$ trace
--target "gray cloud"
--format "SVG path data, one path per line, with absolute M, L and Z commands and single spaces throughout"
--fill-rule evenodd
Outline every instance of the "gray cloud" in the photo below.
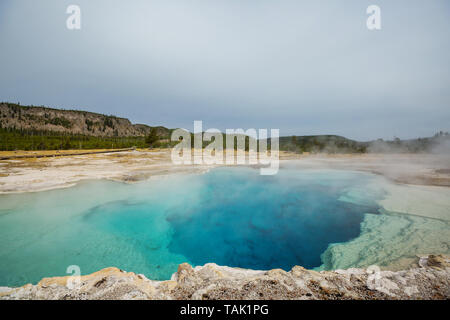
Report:
M 2 0 L 0 7 L 0 100 L 67 108 L 78 108 L 130 118 L 134 122 L 191 128 L 194 120 L 203 120 L 206 127 L 227 128 L 281 128 L 281 135 L 331 133 L 361 140 L 398 136 L 404 138 L 431 135 L 438 130 L 448 130 L 450 121 L 450 67 L 448 57 L 450 53 L 450 5 L 447 1 L 387 0 L 315 1 L 223 0 L 121 1 L 117 0 L 75 1 L 45 0 L 40 2 L 21 0 Z M 82 12 L 82 31 L 68 31 L 65 26 L 65 8 L 72 3 L 80 5 Z M 369 4 L 378 4 L 382 11 L 382 31 L 371 31 L 365 27 L 366 9 Z

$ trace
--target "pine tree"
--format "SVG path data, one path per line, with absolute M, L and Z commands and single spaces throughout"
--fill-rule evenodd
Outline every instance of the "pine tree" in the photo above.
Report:
M 156 128 L 151 128 L 149 135 L 147 136 L 145 140 L 146 144 L 147 144 L 151 147 L 153 144 L 159 140 L 159 137 L 158 137 Z

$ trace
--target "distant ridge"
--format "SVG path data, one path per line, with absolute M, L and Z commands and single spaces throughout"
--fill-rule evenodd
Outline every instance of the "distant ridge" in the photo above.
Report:
M 153 127 L 143 124 L 132 124 L 129 119 L 86 111 L 57 109 L 40 106 L 24 106 L 3 101 L 0 105 L 0 150 L 42 150 L 114 148 L 149 147 L 170 147 L 178 142 L 170 142 L 170 136 L 173 130 L 162 126 Z M 450 133 L 440 131 L 433 137 L 404 140 L 396 138 L 390 141 L 377 140 L 366 142 L 360 142 L 336 135 L 286 136 L 280 137 L 280 150 L 301 153 L 305 152 L 314 153 L 442 153 L 450 153 Z
M 82 135 L 100 137 L 132 137 L 147 136 L 153 127 L 143 124 L 132 124 L 129 119 L 85 111 L 56 109 L 39 106 L 23 106 L 11 103 L 0 103 L 0 128 L 8 129 L 23 130 L 48 131 L 76 135 Z M 161 126 L 156 127 L 158 136 L 164 137 L 168 136 L 170 130 Z

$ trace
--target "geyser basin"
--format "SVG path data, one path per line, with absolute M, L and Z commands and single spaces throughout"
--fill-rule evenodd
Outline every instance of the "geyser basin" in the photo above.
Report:
M 111 266 L 143 274 L 152 279 L 169 279 L 180 263 L 187 262 L 197 266 L 212 262 L 227 266 L 258 269 L 282 268 L 288 270 L 295 265 L 311 268 L 322 266 L 321 256 L 330 244 L 347 242 L 359 236 L 361 223 L 368 215 L 380 216 L 376 200 L 382 198 L 382 192 L 366 189 L 376 177 L 369 174 L 341 171 L 282 169 L 277 176 L 260 176 L 258 170 L 247 168 L 219 168 L 202 175 L 174 175 L 131 185 L 108 181 L 95 181 L 83 182 L 72 188 L 33 193 L 0 196 L 0 286 L 18 286 L 30 282 L 35 283 L 44 277 L 65 275 L 69 265 L 78 265 L 84 275 Z

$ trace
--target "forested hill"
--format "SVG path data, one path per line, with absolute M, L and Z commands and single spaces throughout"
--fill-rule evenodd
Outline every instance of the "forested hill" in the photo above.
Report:
M 143 124 L 132 124 L 128 119 L 122 118 L 84 111 L 55 109 L 45 107 L 23 106 L 17 104 L 7 103 L 0 103 L 0 128 L 24 131 L 49 131 L 57 133 L 72 135 L 82 135 L 100 137 L 132 137 L 145 136 L 150 133 L 151 127 Z M 158 134 L 162 136 L 168 136 L 169 129 L 162 127 L 157 127 Z
M 79 149 L 105 149 L 139 147 L 143 148 L 155 144 L 162 147 L 169 146 L 168 140 L 172 130 L 161 126 L 153 127 L 143 124 L 133 124 L 127 119 L 90 112 L 74 110 L 65 110 L 43 107 L 25 106 L 9 103 L 0 103 L 0 150 L 12 151 L 17 150 L 56 150 Z

